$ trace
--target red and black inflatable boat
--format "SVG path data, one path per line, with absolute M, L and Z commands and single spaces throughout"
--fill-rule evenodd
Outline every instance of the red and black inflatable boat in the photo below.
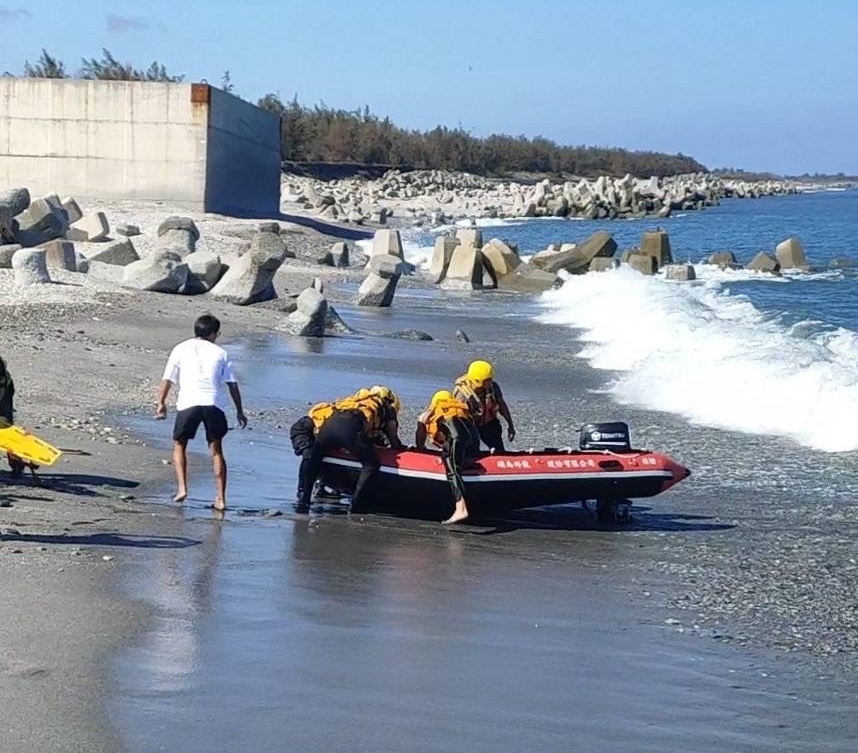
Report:
M 690 476 L 690 471 L 662 453 L 630 448 L 627 427 L 623 424 L 590 424 L 582 429 L 581 449 L 547 449 L 497 453 L 483 453 L 462 471 L 471 515 L 489 515 L 510 510 L 580 502 L 586 507 L 592 502 L 601 522 L 626 522 L 630 514 L 632 499 L 654 497 Z M 380 469 L 367 489 L 373 510 L 414 517 L 443 518 L 452 510 L 451 493 L 439 452 L 412 450 L 379 449 Z M 337 450 L 325 456 L 321 478 L 324 484 L 346 496 L 352 491 L 361 465 L 344 450 Z

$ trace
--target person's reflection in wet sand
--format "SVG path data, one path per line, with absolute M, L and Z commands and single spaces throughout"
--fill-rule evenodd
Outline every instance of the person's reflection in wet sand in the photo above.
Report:
M 182 550 L 174 550 L 161 553 L 154 568 L 142 587 L 142 596 L 155 606 L 157 615 L 140 650 L 135 670 L 148 673 L 151 687 L 163 691 L 177 691 L 184 688 L 198 665 L 200 648 L 198 632 L 201 616 L 211 611 L 213 583 L 221 549 L 222 523 L 216 520 L 209 523 L 201 523 L 208 528 L 200 546 Z
M 455 536 L 438 536 L 406 531 L 395 521 L 384 521 L 377 525 L 356 524 L 344 517 L 335 520 L 313 521 L 296 521 L 292 529 L 291 556 L 294 566 L 290 576 L 315 593 L 346 602 L 388 604 L 410 604 L 414 609 L 431 611 L 440 590 L 446 593 L 445 599 L 467 600 L 467 587 L 463 593 L 460 580 L 466 547 L 465 540 Z

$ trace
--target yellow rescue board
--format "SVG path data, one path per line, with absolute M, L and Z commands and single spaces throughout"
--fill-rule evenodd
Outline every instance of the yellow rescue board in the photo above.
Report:
M 28 462 L 41 466 L 52 466 L 61 455 L 61 451 L 17 426 L 12 426 L 0 429 L 0 451 L 9 452 Z

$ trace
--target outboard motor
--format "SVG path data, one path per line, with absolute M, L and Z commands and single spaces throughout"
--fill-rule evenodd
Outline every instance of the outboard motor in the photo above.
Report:
M 608 450 L 616 452 L 631 451 L 629 426 L 623 422 L 607 422 L 605 423 L 592 423 L 583 425 L 580 430 L 580 437 L 579 446 L 581 450 Z

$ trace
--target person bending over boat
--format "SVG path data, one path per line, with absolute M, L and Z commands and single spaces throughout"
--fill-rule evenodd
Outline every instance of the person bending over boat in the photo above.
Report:
M 502 426 L 497 414 L 504 418 L 507 423 L 507 436 L 509 441 L 514 441 L 516 433 L 508 406 L 504 399 L 500 386 L 494 379 L 493 366 L 489 361 L 477 360 L 470 363 L 467 372 L 455 380 L 453 396 L 466 403 L 478 430 L 480 438 L 491 450 L 503 452 L 505 448 L 502 433 Z
M 299 501 L 303 494 L 303 480 L 317 434 L 322 425 L 333 413 L 335 402 L 321 402 L 312 406 L 305 415 L 298 419 L 290 428 L 290 440 L 295 455 L 301 458 L 298 473 L 298 484 L 296 497 Z M 369 388 L 360 388 L 351 398 L 362 399 L 370 394 Z M 344 400 L 348 398 L 340 398 Z
M 320 410 L 314 422 L 315 438 L 306 463 L 302 463 L 303 467 L 300 496 L 297 505 L 298 510 L 305 512 L 309 509 L 313 488 L 319 474 L 325 453 L 336 447 L 345 448 L 363 464 L 352 496 L 352 509 L 358 511 L 368 482 L 377 471 L 380 464 L 373 446 L 373 438 L 382 433 L 392 447 L 398 449 L 403 446 L 398 435 L 398 413 L 401 405 L 398 397 L 387 387 L 373 386 L 364 397 L 361 393 L 333 402 L 329 413 Z
M 457 399 L 448 390 L 441 390 L 434 394 L 426 411 L 419 416 L 415 439 L 415 443 L 418 449 L 424 449 L 427 438 L 442 449 L 442 456 L 447 478 L 452 490 L 455 508 L 453 514 L 442 523 L 449 524 L 460 522 L 468 518 L 469 514 L 461 471 L 466 461 L 479 453 L 480 439 L 477 427 L 466 404 L 462 401 Z

